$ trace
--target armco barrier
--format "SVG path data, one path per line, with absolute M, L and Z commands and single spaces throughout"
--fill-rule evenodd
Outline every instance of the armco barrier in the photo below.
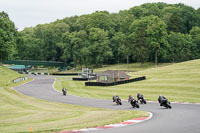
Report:
M 13 80 L 14 83 L 17 83 L 21 81 L 29 79 L 26 77 L 20 77 L 18 78 Z
M 88 78 L 72 78 L 73 80 L 78 81 L 88 81 Z
M 27 74 L 36 75 L 49 75 L 49 73 L 45 73 L 35 72 L 30 72 Z
M 52 73 L 52 75 L 55 75 L 60 76 L 58 75 L 62 76 L 65 76 L 78 75 L 78 73 Z
M 109 83 L 95 82 L 85 82 L 85 86 L 112 86 L 122 84 L 134 82 L 144 80 L 146 80 L 146 77 L 144 76 L 142 77 L 140 77 L 132 79 L 121 81 L 113 82 Z

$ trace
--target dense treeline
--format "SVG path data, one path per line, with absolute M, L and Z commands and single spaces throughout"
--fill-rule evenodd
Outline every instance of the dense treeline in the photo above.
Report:
M 16 46 L 17 52 L 15 52 L 15 56 L 9 56 L 9 58 L 34 60 L 61 61 L 74 64 L 74 65 L 89 66 L 89 65 L 100 66 L 103 64 L 112 64 L 126 62 L 140 62 L 142 63 L 147 61 L 164 62 L 177 62 L 200 58 L 200 9 L 196 10 L 191 7 L 181 4 L 151 3 L 140 5 L 127 10 L 123 10 L 118 13 L 110 13 L 106 11 L 100 11 L 87 15 L 68 17 L 49 24 L 37 25 L 36 27 L 26 28 L 17 35 L 18 39 Z
M 22 39 L 18 33 L 13 22 L 10 20 L 7 14 L 8 13 L 2 12 L 0 12 L 0 61 L 5 60 L 8 58 L 14 58 L 18 53 L 17 48 L 18 50 L 17 46 L 19 46 L 21 41 L 22 41 Z

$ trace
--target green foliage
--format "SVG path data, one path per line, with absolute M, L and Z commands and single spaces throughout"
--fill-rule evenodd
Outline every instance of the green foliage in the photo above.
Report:
M 161 56 L 165 54 L 165 52 L 164 52 L 167 47 L 168 44 L 167 39 L 167 34 L 166 25 L 163 20 L 162 20 L 159 18 L 155 16 L 150 16 L 148 17 L 147 18 L 147 24 L 148 22 L 147 29 L 147 41 L 150 48 L 151 50 L 152 48 L 152 52 L 155 56 L 155 63 L 157 66 L 158 60 L 158 56 L 161 55 Z
M 170 48 L 168 54 L 169 52 L 168 56 L 168 59 L 174 62 L 178 62 L 186 60 L 188 60 L 192 59 L 192 49 L 195 49 L 193 48 L 194 46 L 194 42 L 193 44 L 192 39 L 190 35 L 186 34 L 171 32 L 168 37 L 168 41 L 170 45 Z
M 105 59 L 106 60 L 113 55 L 111 50 L 109 46 L 108 33 L 103 30 L 104 29 L 96 28 L 91 28 L 89 31 L 89 39 L 92 45 L 91 44 L 88 48 L 90 52 L 91 56 L 96 57 L 91 59 L 91 63 L 97 65 L 95 66 L 102 65 L 104 61 L 105 63 Z
M 98 11 L 94 13 L 89 16 L 87 28 L 89 30 L 91 28 L 97 28 L 104 29 L 106 31 L 112 31 L 112 27 L 114 24 L 111 19 L 111 17 L 110 17 L 108 12 L 104 11 L 100 11 L 99 13 Z
M 140 6 L 137 6 L 132 8 L 128 11 L 132 14 L 133 14 L 133 16 L 137 19 L 142 18 L 140 17 L 145 17 L 146 16 L 148 12 L 147 9 Z
M 0 12 L 0 61 L 7 60 L 5 59 L 12 58 L 12 55 L 15 54 L 16 44 L 17 38 L 18 34 L 17 36 L 17 31 L 14 24 L 9 18 L 8 14 L 4 12 Z
M 133 51 L 133 57 L 138 61 L 142 63 L 146 61 L 148 59 L 150 52 L 151 53 L 155 55 L 154 60 L 155 58 L 155 62 L 157 65 L 157 61 L 158 55 L 162 55 L 164 54 L 163 49 L 165 49 L 167 45 L 167 41 L 166 39 L 167 35 L 166 26 L 164 22 L 159 18 L 156 16 L 147 16 L 133 22 L 131 26 L 130 27 L 131 34 L 129 36 L 132 41 L 133 46 L 134 44 Z M 149 53 L 149 49 L 151 49 L 151 50 Z
M 200 57 L 200 27 L 193 27 L 191 31 L 190 32 L 191 38 L 192 36 L 193 45 L 191 51 L 192 51 L 192 55 L 194 59 L 199 59 Z
M 191 7 L 180 3 L 178 4 L 168 4 L 160 2 L 156 3 L 147 3 L 140 6 L 133 7 L 128 10 L 123 10 L 118 13 L 110 13 L 106 11 L 98 11 L 87 15 L 68 17 L 48 24 L 38 25 L 32 28 L 25 28 L 20 34 L 15 30 L 8 32 L 10 35 L 1 31 L 1 33 L 5 39 L 0 39 L 4 41 L 8 37 L 11 39 L 5 43 L 1 41 L 1 60 L 8 58 L 22 59 L 62 61 L 68 63 L 83 67 L 87 66 L 100 66 L 103 64 L 127 63 L 132 62 L 141 62 L 141 64 L 146 61 L 154 61 L 156 65 L 159 62 L 165 62 L 182 61 L 200 58 L 199 53 L 199 36 L 195 31 L 194 27 L 200 26 L 200 9 L 196 10 Z M 175 58 L 176 53 L 183 53 L 183 49 L 187 51 L 185 55 L 181 54 Z M 174 50 L 175 42 L 179 45 L 179 49 Z M 176 39 L 175 34 L 180 38 L 185 37 L 189 40 L 180 39 Z M 14 25 L 10 23 L 4 20 L 7 25 Z M 186 35 L 191 34 L 192 38 Z M 174 55 L 172 51 L 176 51 Z M 182 36 L 183 33 L 186 36 Z
M 126 38 L 125 34 L 121 32 L 115 32 L 115 33 L 111 39 L 110 47 L 112 48 L 113 55 L 112 60 L 110 59 L 108 60 L 112 61 L 113 59 L 113 63 L 115 60 L 122 62 L 124 59 L 123 55 L 124 53 L 124 42 Z

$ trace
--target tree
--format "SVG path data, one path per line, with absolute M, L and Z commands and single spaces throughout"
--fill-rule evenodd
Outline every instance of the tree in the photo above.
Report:
M 166 48 L 167 44 L 167 36 L 166 25 L 161 19 L 156 16 L 146 16 L 148 17 L 144 17 L 139 20 L 134 21 L 130 27 L 131 34 L 130 36 L 133 41 L 132 42 L 134 46 L 134 50 L 137 50 L 134 52 L 135 56 L 134 57 L 138 60 L 143 61 L 141 62 L 146 61 L 148 53 L 148 49 L 150 50 L 150 54 L 154 54 L 155 65 L 157 65 L 158 61 L 158 55 L 164 55 L 164 48 Z M 144 56 L 141 56 L 142 55 Z
M 71 33 L 67 32 L 63 34 L 62 37 L 62 41 L 63 43 L 62 48 L 64 51 L 63 55 L 61 57 L 62 60 L 68 63 L 72 62 L 73 60 L 73 54 L 72 50 L 73 46 L 72 41 L 73 35 Z
M 49 61 L 52 60 L 54 61 L 57 60 L 56 57 L 56 49 L 57 35 L 54 30 L 53 25 L 54 24 L 46 24 L 44 25 L 37 25 L 34 29 L 34 33 L 36 37 L 36 38 L 40 39 L 42 43 L 41 44 L 42 54 L 43 60 Z
M 83 15 L 79 17 L 78 17 L 75 23 L 75 28 L 76 26 L 77 31 L 84 30 L 86 30 L 86 28 L 88 24 L 88 20 L 90 15 Z
M 32 28 L 25 28 L 24 30 L 19 33 L 22 35 L 23 39 L 23 44 L 24 45 L 20 46 L 19 51 L 20 49 L 20 53 L 19 55 L 20 59 L 27 60 L 44 60 L 42 54 L 42 47 L 41 49 L 42 43 L 43 43 L 41 39 L 37 38 L 36 37 L 34 33 L 34 29 Z
M 198 8 L 195 13 L 196 19 L 196 26 L 200 26 L 200 8 Z
M 140 6 L 133 7 L 128 10 L 122 10 L 118 13 L 110 13 L 106 11 L 98 11 L 87 15 L 67 17 L 48 24 L 38 25 L 32 28 L 26 29 L 15 36 L 9 44 L 14 44 L 5 46 L 10 46 L 9 58 L 13 57 L 20 59 L 20 58 L 25 59 L 48 60 L 62 61 L 76 65 L 87 65 L 85 66 L 93 65 L 99 66 L 105 63 L 110 64 L 116 63 L 119 61 L 128 63 L 134 61 L 141 62 L 141 66 L 144 61 L 155 61 L 155 64 L 162 61 L 172 61 L 175 56 L 173 51 L 175 44 L 172 40 L 178 41 L 172 36 L 177 36 L 184 45 L 179 44 L 182 49 L 190 49 L 186 51 L 188 56 L 181 58 L 174 59 L 176 61 L 199 58 L 199 39 L 198 28 L 192 28 L 195 26 L 200 26 L 200 9 L 196 10 L 183 4 L 168 4 L 160 2 L 158 3 L 147 3 Z M 188 41 L 181 38 L 184 37 L 188 39 Z M 172 43 L 171 48 L 168 42 Z M 190 56 L 190 51 L 192 51 L 192 56 Z M 186 35 L 190 32 L 190 35 Z M 20 39 L 22 35 L 23 39 Z M 169 37 L 173 39 L 169 40 Z M 190 43 L 192 37 L 192 43 Z
M 132 50 L 133 54 L 133 58 L 138 62 L 141 62 L 141 67 L 142 65 L 149 57 L 148 47 L 147 40 L 147 31 L 146 33 L 147 23 L 148 25 L 147 21 L 141 20 L 137 20 L 133 22 L 130 27 L 131 35 L 130 33 L 129 37 L 133 46 Z
M 7 59 L 12 56 L 13 53 L 15 53 L 16 45 L 16 38 L 18 35 L 16 34 L 18 34 L 14 24 L 9 18 L 8 14 L 4 12 L 0 12 L 0 61 L 6 60 Z
M 63 46 L 62 41 L 62 35 L 67 32 L 69 32 L 70 28 L 70 26 L 62 21 L 57 21 L 57 22 L 52 24 L 52 28 L 55 36 L 53 37 L 55 38 L 51 38 L 55 40 L 56 46 L 55 45 L 56 49 L 56 53 L 55 57 L 56 59 L 54 60 L 58 61 L 61 61 L 60 58 L 62 55 L 63 53 L 62 44 Z
M 119 31 L 125 34 L 129 34 L 129 28 L 132 23 L 134 19 L 134 15 L 130 13 L 132 12 L 128 11 L 124 10 L 126 11 L 120 11 L 119 14 L 119 22 L 120 20 L 119 24 L 120 28 L 119 26 Z
M 108 12 L 106 11 L 98 11 L 94 13 L 89 16 L 88 21 L 87 29 L 89 32 L 89 29 L 94 28 L 98 28 L 103 29 L 103 30 L 108 32 L 108 34 L 112 34 L 114 31 L 114 23 L 112 21 L 111 17 L 110 17 Z
M 78 27 L 77 27 L 76 23 L 79 17 L 80 16 L 74 16 L 72 17 L 68 17 L 63 19 L 63 22 L 67 24 L 68 26 L 69 24 L 70 29 L 69 27 L 69 32 L 73 32 L 78 31 Z
M 146 3 L 142 5 L 141 6 L 141 7 L 146 9 L 147 11 L 146 12 L 147 16 L 154 15 L 154 16 L 158 16 L 159 18 L 162 9 L 164 9 L 162 8 L 166 6 L 166 4 L 162 3 Z
M 193 40 L 194 46 L 193 45 L 191 52 L 192 50 L 192 55 L 194 59 L 196 59 L 200 58 L 200 27 L 196 27 L 198 26 L 195 27 L 194 26 L 190 32 L 190 34 Z
M 168 40 L 170 47 L 168 54 L 168 58 L 169 60 L 174 62 L 185 61 L 191 59 L 192 59 L 192 51 L 191 51 L 193 46 L 195 45 L 193 44 L 191 36 L 187 34 L 171 32 L 168 37 Z
M 146 16 L 148 12 L 147 9 L 146 9 L 141 6 L 136 6 L 130 9 L 129 10 L 130 14 L 131 14 L 137 19 L 142 18 L 140 17 L 145 17 Z
M 168 33 L 173 32 L 181 32 L 183 27 L 182 20 L 180 13 L 180 9 L 173 6 L 168 6 L 166 7 L 162 10 L 161 15 L 163 19 L 167 26 L 167 29 Z
M 113 63 L 123 62 L 125 58 L 123 58 L 127 56 L 125 55 L 124 54 L 122 49 L 125 47 L 123 47 L 124 43 L 126 37 L 124 33 L 120 32 L 115 32 L 115 33 L 112 38 L 111 41 L 110 47 L 111 47 L 113 54 L 113 58 L 108 60 Z
M 157 65 L 158 61 L 158 56 L 161 55 L 165 56 L 165 51 L 166 53 L 165 49 L 168 47 L 167 36 L 167 32 L 166 27 L 167 27 L 163 20 L 162 20 L 156 16 L 149 16 L 145 18 L 148 23 L 146 31 L 147 33 L 147 41 L 150 48 L 151 50 L 152 48 L 152 53 L 154 53 L 155 65 Z
M 104 62 L 108 60 L 108 58 L 112 57 L 113 55 L 110 47 L 109 46 L 108 33 L 102 29 L 98 28 L 93 28 L 89 29 L 89 36 L 90 46 L 88 48 L 91 54 L 90 57 L 92 62 L 91 63 L 96 65 L 94 66 L 98 66 L 103 65 Z
M 198 21 L 196 18 L 197 18 L 195 9 L 189 6 L 185 5 L 181 3 L 177 4 L 175 4 L 176 7 L 180 9 L 180 16 L 182 19 L 182 23 L 183 27 L 181 28 L 181 32 L 184 33 L 189 33 L 189 31 L 193 28 L 191 27 L 195 26 Z
M 85 56 L 84 54 L 86 53 L 81 53 L 86 51 L 80 51 L 84 48 L 87 48 L 89 46 L 88 37 L 87 33 L 84 31 L 82 30 L 78 32 L 73 32 L 73 37 L 71 41 L 72 45 L 73 45 L 72 49 L 73 55 L 73 61 L 76 67 L 77 64 L 80 64 L 82 66 L 83 64 L 87 64 L 88 62 L 86 61 L 87 63 L 85 63 L 84 58 L 85 60 Z

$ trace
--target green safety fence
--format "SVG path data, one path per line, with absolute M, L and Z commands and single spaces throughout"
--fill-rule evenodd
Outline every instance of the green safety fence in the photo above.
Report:
M 8 60 L 3 63 L 5 64 L 10 64 L 23 65 L 28 66 L 26 65 L 37 66 L 48 66 L 63 67 L 67 65 L 63 62 L 49 61 L 39 61 L 25 60 Z

